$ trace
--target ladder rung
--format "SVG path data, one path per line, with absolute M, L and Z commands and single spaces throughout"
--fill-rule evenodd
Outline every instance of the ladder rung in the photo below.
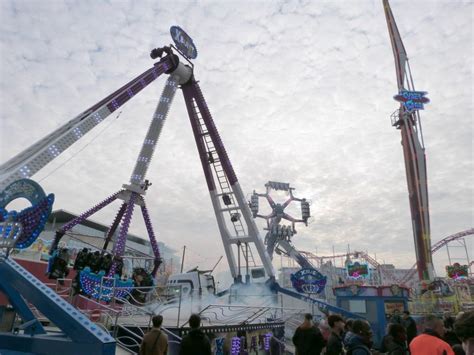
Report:
M 221 197 L 222 196 L 225 194 L 229 195 L 230 194 L 234 195 L 232 194 L 234 194 L 233 191 L 229 191 L 231 192 L 226 193 L 228 192 L 220 193 L 216 194 L 217 197 Z
M 228 207 L 230 208 L 226 208 L 220 209 L 220 212 L 231 211 L 240 210 L 240 207 Z

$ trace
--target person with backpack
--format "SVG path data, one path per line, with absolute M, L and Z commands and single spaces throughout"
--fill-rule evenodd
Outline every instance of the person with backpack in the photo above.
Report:
M 367 321 L 358 319 L 353 322 L 352 326 L 352 330 L 353 336 L 348 340 L 347 347 L 347 355 L 368 355 L 372 354 L 370 349 L 372 345 L 372 331 L 370 325 Z
M 155 315 L 152 319 L 153 327 L 144 337 L 140 346 L 139 355 L 166 355 L 168 350 L 168 340 L 166 335 L 162 332 L 160 328 L 162 324 L 163 318 L 161 315 Z
M 200 328 L 201 319 L 199 315 L 195 314 L 192 314 L 189 319 L 189 325 L 191 329 L 187 335 L 183 336 L 181 343 L 180 355 L 211 355 L 211 346 L 210 342 L 208 338 Z
M 292 339 L 294 346 L 295 344 L 296 350 L 298 355 L 319 355 L 326 344 L 326 342 L 320 330 L 312 321 L 313 318 L 311 314 L 307 313 L 304 317 L 304 321 L 296 330 Z

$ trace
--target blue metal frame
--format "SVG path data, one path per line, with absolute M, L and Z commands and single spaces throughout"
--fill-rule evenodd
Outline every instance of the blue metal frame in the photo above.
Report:
M 352 300 L 375 301 L 376 307 L 376 322 L 370 321 L 369 322 L 373 331 L 373 338 L 374 342 L 378 347 L 386 331 L 387 321 L 385 313 L 385 301 L 401 302 L 404 306 L 404 310 L 408 310 L 408 298 L 402 295 L 400 296 L 375 296 L 353 295 L 348 295 L 344 296 L 336 294 L 337 301 L 337 305 L 342 308 L 342 301 L 348 300 Z
M 9 298 L 12 304 L 25 322 L 35 320 L 25 331 L 29 335 L 0 332 L 0 352 L 6 352 L 12 350 L 27 353 L 46 353 L 52 355 L 82 355 L 86 354 L 115 355 L 116 342 L 108 333 L 92 322 L 78 310 L 59 296 L 52 290 L 13 260 L 8 258 L 0 260 L 0 288 Z M 41 313 L 62 330 L 63 334 L 47 334 L 27 306 L 26 301 L 33 304 Z
M 278 283 L 275 283 L 273 287 L 275 291 L 279 292 L 306 302 L 311 303 L 316 305 L 323 310 L 326 310 L 331 312 L 336 313 L 348 318 L 357 319 L 365 319 L 365 317 L 355 313 L 353 313 L 340 307 L 334 306 L 327 303 L 318 299 L 314 299 L 299 293 L 298 292 L 281 287 Z

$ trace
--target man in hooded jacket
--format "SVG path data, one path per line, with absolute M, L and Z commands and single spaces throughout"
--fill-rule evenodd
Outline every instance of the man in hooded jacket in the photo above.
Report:
M 201 318 L 196 314 L 192 314 L 189 319 L 189 324 L 191 329 L 188 334 L 183 337 L 181 342 L 180 355 L 211 355 L 211 345 L 209 340 L 202 330 L 200 328 Z

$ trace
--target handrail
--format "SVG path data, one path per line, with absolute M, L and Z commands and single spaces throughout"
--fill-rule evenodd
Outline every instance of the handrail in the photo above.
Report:
M 229 305 L 221 304 L 209 304 L 201 310 L 198 314 L 201 315 L 205 312 L 210 312 L 211 310 L 216 308 L 221 310 L 222 314 L 224 317 L 223 308 L 227 309 L 230 311 L 238 309 L 253 310 L 258 310 L 250 316 L 247 315 L 246 319 L 241 322 L 241 324 L 248 323 L 249 320 L 253 321 L 258 318 L 262 316 L 266 312 L 271 310 L 290 311 L 296 311 L 300 312 L 303 310 L 300 308 L 290 308 L 270 306 L 255 306 L 239 305 L 227 304 Z M 238 313 L 240 314 L 235 314 L 226 316 L 226 321 L 231 320 L 242 315 L 242 313 Z M 181 326 L 181 328 L 187 325 L 189 321 L 185 321 Z M 217 313 L 213 312 L 216 317 L 217 320 Z

